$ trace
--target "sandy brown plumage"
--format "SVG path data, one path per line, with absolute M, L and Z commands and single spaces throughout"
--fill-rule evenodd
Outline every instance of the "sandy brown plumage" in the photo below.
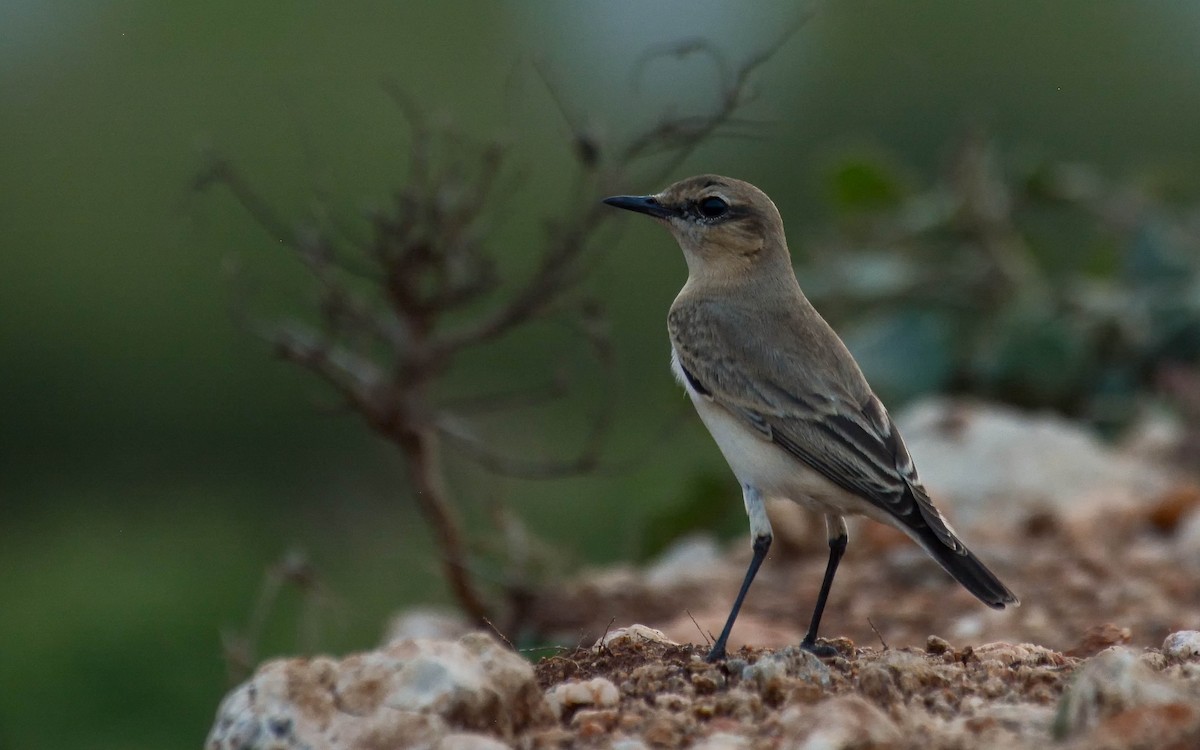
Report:
M 846 539 L 843 515 L 861 514 L 903 530 L 973 594 L 995 609 L 1020 602 L 964 545 L 929 499 L 899 432 L 842 341 L 806 299 L 795 277 L 778 210 L 766 195 L 748 183 L 715 175 L 701 175 L 677 183 L 654 196 L 608 198 L 610 204 L 651 215 L 666 224 L 679 243 L 689 267 L 689 278 L 671 308 L 668 319 L 674 370 L 741 483 L 755 541 L 755 557 L 724 632 L 710 657 L 719 658 L 741 602 L 771 540 L 770 524 L 761 506 L 763 497 L 784 496 L 825 515 L 830 536 L 831 558 L 805 646 L 812 647 L 824 602 Z

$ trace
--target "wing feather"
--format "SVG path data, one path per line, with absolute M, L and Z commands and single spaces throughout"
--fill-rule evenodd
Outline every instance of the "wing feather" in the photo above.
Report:
M 751 345 L 745 332 L 762 323 L 734 310 L 705 303 L 676 304 L 669 321 L 672 340 L 682 371 L 694 389 L 735 414 L 752 429 L 840 487 L 869 501 L 914 529 L 929 529 L 945 546 L 960 552 L 963 548 L 922 487 L 909 454 L 894 423 L 835 334 L 818 317 L 820 338 L 798 336 L 782 347 L 770 348 Z

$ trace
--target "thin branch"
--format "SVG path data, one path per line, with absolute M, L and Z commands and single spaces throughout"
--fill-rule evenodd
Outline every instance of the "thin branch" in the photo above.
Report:
M 659 126 L 648 131 L 627 146 L 624 153 L 624 161 L 628 163 L 654 152 L 665 143 L 676 153 L 659 171 L 662 176 L 672 173 L 721 127 L 730 121 L 735 113 L 747 102 L 747 84 L 752 74 L 772 57 L 813 17 L 814 13 L 810 11 L 803 14 L 772 43 L 748 59 L 732 74 L 728 73 L 724 57 L 706 40 L 691 41 L 686 49 L 687 54 L 706 52 L 716 63 L 726 83 L 716 110 L 706 117 L 667 118 Z
M 707 139 L 721 134 L 736 135 L 754 124 L 737 114 L 750 97 L 747 78 L 793 34 L 794 30 L 734 71 L 715 47 L 696 39 L 670 49 L 675 54 L 707 54 L 717 67 L 720 104 L 710 115 L 669 117 L 638 137 L 623 151 L 604 152 L 569 109 L 543 67 L 536 67 L 574 139 L 578 173 L 559 218 L 548 220 L 545 237 L 537 247 L 533 271 L 490 308 L 452 329 L 444 325 L 450 313 L 479 304 L 501 288 L 491 219 L 506 195 L 500 188 L 510 174 L 503 144 L 479 142 L 458 132 L 432 128 L 421 108 L 392 81 L 381 82 L 409 129 L 407 176 L 388 204 L 369 216 L 369 236 L 365 237 L 331 215 L 323 202 L 314 209 L 312 223 L 293 230 L 228 162 L 216 158 L 196 182 L 197 189 L 219 183 L 264 231 L 294 252 L 314 280 L 317 291 L 316 325 L 291 322 L 250 325 L 282 357 L 323 378 L 376 432 L 398 446 L 409 470 L 415 501 L 435 539 L 445 578 L 462 611 L 482 626 L 497 621 L 477 586 L 481 573 L 472 569 L 459 512 L 447 485 L 439 444 L 443 437 L 468 458 L 496 473 L 529 477 L 567 476 L 599 470 L 604 444 L 613 424 L 617 394 L 613 350 L 606 321 L 597 305 L 574 297 L 598 259 L 599 231 L 613 215 L 596 200 L 597 186 L 646 156 L 667 153 L 671 170 Z M 575 455 L 560 460 L 525 460 L 500 455 L 467 420 L 431 397 L 452 361 L 465 349 L 496 341 L 531 322 L 552 316 L 571 324 L 600 370 L 600 392 Z M 474 402 L 475 407 L 506 408 L 534 403 L 541 395 L 507 393 Z M 521 619 L 520 604 L 510 596 L 515 622 Z M 567 392 L 564 386 L 549 391 L 551 396 Z M 664 52 L 651 51 L 642 64 Z
M 590 438 L 575 456 L 565 459 L 535 459 L 505 456 L 496 452 L 489 442 L 475 433 L 469 421 L 444 411 L 437 419 L 436 424 L 439 433 L 451 441 L 456 449 L 470 460 L 495 474 L 524 479 L 549 479 L 576 476 L 594 471 L 599 462 L 599 457 Z
M 437 547 L 441 554 L 443 572 L 450 587 L 464 613 L 478 624 L 487 625 L 489 620 L 489 610 L 469 573 L 466 550 L 463 541 L 460 521 L 445 484 L 444 470 L 439 454 L 437 435 L 430 429 L 420 429 L 396 435 L 393 438 L 404 454 L 408 464 L 418 506 L 436 537 Z
M 870 627 L 879 640 L 884 651 L 889 650 L 889 646 L 878 629 L 868 616 L 867 620 Z
M 565 396 L 569 390 L 565 376 L 556 376 L 552 381 L 537 386 L 517 388 L 509 390 L 447 399 L 443 405 L 448 411 L 466 414 L 481 414 L 541 406 Z
M 693 623 L 706 645 L 709 645 L 713 642 L 709 634 L 706 634 L 690 611 L 691 610 L 685 609 L 685 611 Z
M 213 155 L 207 168 L 201 172 L 193 182 L 194 190 L 205 190 L 217 184 L 223 185 L 247 213 L 271 238 L 294 248 L 294 233 L 288 224 L 277 215 L 272 207 L 254 190 L 248 184 L 226 159 Z
M 725 55 L 707 38 L 697 37 L 651 47 L 640 55 L 634 65 L 631 74 L 632 86 L 635 92 L 639 92 L 647 67 L 653 62 L 661 58 L 670 57 L 681 59 L 696 55 L 705 55 L 711 58 L 717 72 L 721 77 L 721 91 L 728 90 L 731 84 L 729 77 L 730 69 Z
M 324 339 L 310 329 L 296 322 L 288 322 L 274 325 L 257 325 L 255 331 L 260 338 L 272 345 L 277 356 L 301 366 L 317 375 L 335 388 L 360 411 L 369 416 L 379 416 L 381 406 L 378 402 L 377 396 L 384 382 L 383 374 L 374 363 Z
M 534 61 L 534 68 L 540 79 L 547 90 L 560 116 L 570 130 L 576 158 L 585 173 L 595 169 L 599 165 L 601 154 L 600 146 L 594 137 L 588 135 L 585 129 L 578 120 L 568 109 L 565 99 L 561 94 L 559 88 L 552 84 L 549 72 L 541 59 Z

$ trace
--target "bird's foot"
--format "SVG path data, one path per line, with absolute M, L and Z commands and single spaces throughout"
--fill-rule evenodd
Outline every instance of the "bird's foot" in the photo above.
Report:
M 725 660 L 727 658 L 726 651 L 724 644 L 716 644 L 705 658 L 705 661 L 710 664 Z
M 805 639 L 800 645 L 801 648 L 819 657 L 825 658 L 838 656 L 839 652 L 835 647 L 827 643 L 818 643 L 814 640 Z

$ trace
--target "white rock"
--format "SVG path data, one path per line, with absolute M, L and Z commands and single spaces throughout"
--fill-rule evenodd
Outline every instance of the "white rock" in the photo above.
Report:
M 1162 648 L 1163 654 L 1173 659 L 1184 660 L 1190 659 L 1200 656 L 1200 632 L 1191 630 L 1184 630 L 1169 634 L 1163 642 Z
M 1031 666 L 1042 664 L 1059 663 L 1063 660 L 1060 654 L 1050 649 L 1030 643 L 1013 644 L 1006 642 L 990 642 L 973 647 L 973 657 L 981 662 L 996 661 L 1008 667 Z
M 326 657 L 280 660 L 264 663 L 251 679 L 228 694 L 219 707 L 205 747 L 209 750 L 237 750 L 302 747 L 314 750 L 353 750 L 386 746 L 431 746 L 455 729 L 492 732 L 508 738 L 527 725 L 550 717 L 529 663 L 485 634 L 473 633 L 455 641 L 421 640 L 398 641 L 376 651 L 351 655 L 339 661 Z
M 1126 507 L 1166 490 L 1170 480 L 1161 469 L 1150 462 L 1123 455 L 1107 447 L 1082 426 L 1056 416 L 1024 413 L 1007 407 L 941 398 L 918 400 L 895 416 L 922 480 L 936 500 L 949 506 L 952 521 L 961 528 L 1020 522 L 1031 512 L 1048 511 L 1071 517 L 1087 517 L 1105 508 Z
M 667 637 L 662 631 L 639 624 L 634 624 L 629 626 L 610 631 L 593 645 L 593 649 L 597 650 L 624 642 L 652 642 L 675 646 L 680 645 Z
M 571 681 L 557 685 L 546 692 L 546 702 L 555 716 L 561 718 L 565 711 L 585 706 L 600 708 L 612 708 L 620 702 L 620 692 L 612 682 L 605 678 L 598 677 L 587 681 Z
M 746 666 L 742 669 L 742 679 L 757 684 L 761 689 L 779 685 L 784 678 L 792 678 L 803 679 L 823 687 L 828 687 L 831 679 L 828 667 L 814 654 L 796 646 L 789 646 L 776 652 L 765 655 L 753 664 Z

